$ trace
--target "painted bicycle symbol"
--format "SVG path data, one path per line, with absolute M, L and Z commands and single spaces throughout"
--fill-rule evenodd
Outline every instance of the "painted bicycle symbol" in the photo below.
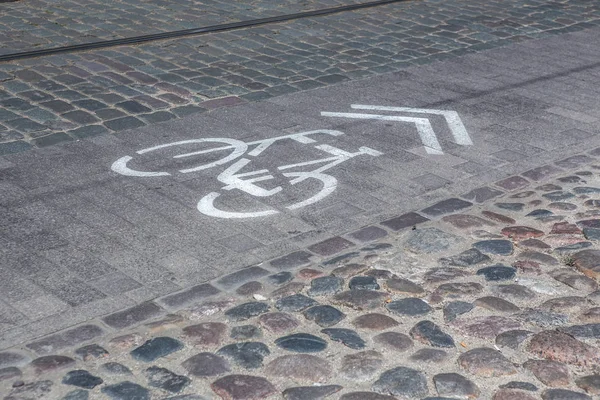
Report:
M 360 155 L 379 156 L 383 153 L 368 147 L 361 147 L 355 152 L 349 152 L 327 144 L 319 144 L 312 136 L 322 135 L 339 136 L 344 133 L 336 130 L 315 130 L 305 132 L 248 142 L 229 138 L 203 138 L 180 141 L 156 146 L 137 151 L 136 154 L 141 155 L 164 149 L 194 144 L 217 145 L 216 147 L 174 155 L 175 160 L 191 157 L 199 157 L 213 153 L 226 154 L 216 160 L 211 159 L 193 167 L 177 170 L 184 174 L 205 170 L 232 162 L 234 162 L 215 178 L 224 185 L 219 192 L 211 192 L 202 197 L 197 204 L 198 211 L 208 216 L 223 218 L 247 218 L 268 216 L 281 212 L 276 209 L 253 211 L 229 211 L 221 209 L 217 206 L 219 197 L 226 191 L 239 190 L 251 196 L 261 198 L 273 196 L 284 189 L 280 186 L 268 189 L 257 185 L 261 182 L 276 179 L 268 169 L 260 169 L 247 172 L 240 172 L 251 163 L 251 159 L 259 156 L 277 141 L 291 140 L 301 144 L 314 144 L 314 148 L 326 154 L 323 158 L 279 166 L 277 169 L 280 174 L 289 179 L 290 184 L 295 185 L 311 178 L 321 183 L 320 190 L 308 198 L 287 206 L 290 211 L 316 203 L 335 191 L 338 179 L 324 172 L 333 167 Z M 128 164 L 134 157 L 125 156 L 112 163 L 112 170 L 125 176 L 144 177 L 156 177 L 172 175 L 165 171 L 141 171 L 130 168 Z

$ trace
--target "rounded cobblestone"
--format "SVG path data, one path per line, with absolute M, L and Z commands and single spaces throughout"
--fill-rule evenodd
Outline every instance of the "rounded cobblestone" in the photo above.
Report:
M 308 381 L 317 383 L 320 382 L 326 382 L 331 378 L 333 371 L 329 362 L 322 358 L 316 356 L 305 354 L 288 355 L 277 357 L 266 365 L 265 369 L 266 375 L 274 377 L 288 377 L 298 382 Z
M 231 370 L 229 363 L 224 358 L 212 353 L 203 352 L 195 355 L 189 358 L 182 363 L 183 368 L 186 369 L 189 374 L 196 377 L 205 377 L 216 376 L 227 373 Z
M 438 395 L 443 396 L 448 396 L 454 398 L 462 398 L 473 399 L 479 397 L 480 391 L 476 384 L 458 373 L 444 373 L 433 376 L 433 381 Z
M 298 333 L 278 338 L 275 342 L 277 346 L 283 349 L 295 352 L 304 353 L 310 353 L 323 351 L 327 346 L 327 342 L 319 337 L 306 333 Z
M 219 379 L 212 383 L 211 387 L 214 392 L 222 398 L 228 400 L 252 400 L 265 398 L 276 392 L 276 388 L 267 380 L 261 377 L 246 375 L 230 375 Z
M 343 357 L 339 371 L 344 378 L 353 381 L 358 381 L 362 382 L 371 380 L 376 374 L 383 364 L 384 358 L 382 354 L 375 351 L 370 350 L 348 355 Z
M 561 387 L 568 386 L 570 382 L 570 376 L 569 371 L 566 365 L 555 361 L 545 360 L 529 360 L 523 364 L 524 368 L 532 372 L 539 381 L 550 387 Z
M 565 333 L 554 331 L 543 331 L 533 336 L 526 348 L 528 352 L 539 357 L 568 364 L 580 366 L 592 366 L 600 362 L 600 351 L 596 348 L 582 342 Z
M 517 373 L 515 366 L 505 357 L 499 351 L 489 348 L 477 348 L 468 351 L 460 355 L 458 359 L 459 365 L 471 374 L 482 377 L 495 377 L 508 375 L 512 375 Z
M 264 328 L 269 331 L 277 334 L 286 332 L 294 329 L 300 325 L 300 322 L 292 315 L 286 313 L 278 312 L 274 312 L 272 313 L 267 313 L 260 316 L 258 320 L 260 325 Z
M 420 371 L 406 367 L 397 367 L 386 371 L 380 375 L 379 379 L 372 385 L 372 390 L 378 393 L 399 396 L 406 398 L 419 398 L 427 395 L 429 391 L 427 385 L 427 381 L 425 375 Z
M 414 339 L 422 343 L 435 347 L 449 348 L 456 347 L 453 338 L 448 334 L 442 331 L 441 327 L 430 321 L 419 321 L 410 331 L 410 336 Z
M 356 328 L 361 329 L 368 329 L 376 331 L 385 330 L 397 326 L 399 323 L 391 317 L 382 314 L 374 313 L 365 314 L 358 317 L 353 320 L 352 323 Z
M 318 325 L 322 327 L 327 327 L 334 326 L 345 318 L 345 314 L 336 308 L 328 305 L 318 305 L 310 308 L 304 311 L 304 315 L 307 320 L 313 321 Z

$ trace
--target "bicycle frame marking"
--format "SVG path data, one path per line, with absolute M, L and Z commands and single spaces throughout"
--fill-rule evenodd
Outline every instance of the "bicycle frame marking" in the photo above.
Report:
M 190 139 L 151 147 L 135 152 L 140 155 L 175 146 L 200 143 L 225 143 L 225 146 L 190 152 L 173 156 L 176 159 L 202 155 L 219 151 L 232 151 L 228 155 L 216 161 L 190 168 L 178 170 L 182 174 L 208 169 L 231 162 L 234 162 L 217 176 L 217 180 L 225 184 L 222 188 L 223 191 L 239 190 L 255 197 L 270 197 L 284 190 L 280 185 L 272 189 L 266 189 L 255 184 L 276 178 L 266 169 L 241 172 L 252 160 L 241 156 L 258 157 L 274 143 L 281 140 L 289 139 L 302 144 L 312 144 L 317 142 L 309 135 L 324 134 L 332 136 L 341 136 L 344 132 L 333 130 L 315 130 L 248 142 L 227 138 Z M 285 177 L 290 178 L 290 184 L 295 185 L 311 178 L 321 182 L 322 186 L 321 191 L 306 199 L 285 207 L 289 210 L 295 210 L 316 203 L 334 192 L 337 187 L 337 179 L 323 172 L 335 166 L 360 155 L 379 156 L 383 153 L 368 147 L 360 147 L 358 151 L 353 153 L 325 144 L 316 144 L 314 148 L 330 155 L 324 158 L 280 166 L 276 169 Z M 280 213 L 280 210 L 272 209 L 246 212 L 228 211 L 217 208 L 215 202 L 223 193 L 211 192 L 200 199 L 197 205 L 198 211 L 208 216 L 223 218 L 251 218 L 268 216 Z M 113 163 L 111 169 L 121 175 L 139 177 L 156 177 L 172 175 L 168 172 L 164 171 L 155 172 L 134 170 L 127 165 L 134 157 L 124 156 Z M 309 171 L 289 171 L 293 169 L 315 165 L 322 164 L 321 166 Z

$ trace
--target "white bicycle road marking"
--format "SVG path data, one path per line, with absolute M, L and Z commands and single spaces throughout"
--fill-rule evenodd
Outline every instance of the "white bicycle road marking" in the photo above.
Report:
M 375 157 L 382 155 L 379 151 L 363 146 L 356 152 L 349 152 L 327 144 L 319 144 L 312 136 L 322 134 L 335 137 L 345 134 L 338 130 L 320 129 L 247 142 L 231 138 L 206 138 L 186 140 L 154 146 L 137 151 L 138 156 L 173 147 L 200 144 L 217 144 L 215 147 L 173 155 L 173 159 L 196 157 L 219 152 L 226 153 L 220 159 L 203 163 L 191 168 L 181 169 L 177 171 L 184 174 L 196 172 L 231 163 L 226 169 L 216 176 L 216 180 L 224 184 L 219 192 L 211 192 L 201 197 L 197 204 L 198 211 L 205 215 L 220 218 L 253 218 L 274 215 L 281 212 L 275 208 L 252 211 L 221 210 L 217 203 L 224 202 L 225 193 L 236 189 L 255 198 L 268 198 L 285 190 L 281 185 L 268 189 L 258 184 L 276 179 L 272 172 L 266 169 L 242 171 L 249 168 L 252 162 L 251 158 L 261 156 L 272 144 L 282 140 L 291 140 L 301 144 L 314 144 L 314 148 L 329 155 L 323 158 L 278 166 L 276 169 L 279 175 L 289 179 L 289 184 L 293 186 L 309 179 L 317 180 L 322 185 L 318 192 L 307 198 L 290 205 L 280 207 L 290 210 L 298 209 L 320 201 L 335 191 L 337 187 L 337 179 L 324 172 L 357 156 L 364 155 Z M 443 151 L 432 126 L 428 118 L 379 114 L 332 112 L 321 112 L 321 116 L 345 118 L 365 119 L 414 123 L 427 154 L 443 155 Z M 474 145 L 457 112 L 448 110 L 352 104 L 351 108 L 357 110 L 397 112 L 440 115 L 444 117 L 456 143 L 463 146 Z M 134 158 L 128 155 L 120 158 L 112 164 L 111 169 L 121 175 L 144 178 L 170 176 L 168 171 L 142 171 L 131 168 L 129 164 Z M 314 165 L 321 165 L 311 170 L 301 170 Z
M 174 159 L 197 156 L 222 151 L 231 152 L 221 159 L 191 168 L 179 170 L 180 173 L 189 173 L 209 169 L 238 159 L 215 178 L 224 185 L 222 191 L 239 190 L 253 197 L 270 197 L 282 191 L 281 185 L 268 190 L 256 184 L 276 178 L 268 170 L 264 169 L 240 172 L 252 162 L 249 158 L 239 158 L 244 155 L 251 157 L 258 157 L 276 141 L 288 139 L 303 144 L 312 144 L 317 142 L 308 135 L 323 134 L 340 137 L 344 132 L 333 130 L 314 130 L 299 133 L 249 142 L 228 138 L 211 138 L 186 140 L 151 147 L 135 152 L 140 155 L 175 146 L 203 143 L 223 143 L 227 145 L 175 155 Z M 323 172 L 337 165 L 360 155 L 378 156 L 383 154 L 376 150 L 363 146 L 356 152 L 351 153 L 327 144 L 318 144 L 313 147 L 330 155 L 329 157 L 276 167 L 278 171 L 288 171 L 280 174 L 289 179 L 289 184 L 294 185 L 311 178 L 320 182 L 322 187 L 317 193 L 306 199 L 284 207 L 290 210 L 298 209 L 317 202 L 334 192 L 337 187 L 337 179 Z M 218 208 L 214 203 L 223 193 L 211 192 L 200 199 L 197 205 L 198 211 L 208 216 L 223 218 L 249 218 L 262 217 L 277 214 L 279 210 L 273 209 L 254 211 L 229 211 Z M 125 156 L 112 163 L 112 170 L 125 176 L 146 177 L 157 177 L 171 175 L 165 171 L 138 171 L 129 167 L 128 163 L 134 159 L 130 156 Z M 322 163 L 321 166 L 309 171 L 290 171 L 290 170 L 309 166 Z

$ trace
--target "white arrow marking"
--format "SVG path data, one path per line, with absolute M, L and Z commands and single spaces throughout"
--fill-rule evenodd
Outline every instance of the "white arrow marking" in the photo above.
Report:
M 442 115 L 446 120 L 456 143 L 465 146 L 473 145 L 469 135 L 457 112 L 449 110 L 424 109 L 420 108 L 397 107 L 366 105 L 351 105 L 351 108 L 356 109 L 369 110 L 386 111 L 409 112 Z
M 411 122 L 415 124 L 417 128 L 420 137 L 427 153 L 432 154 L 442 155 L 443 153 L 442 149 L 437 139 L 429 120 L 425 118 L 420 118 L 396 116 L 391 116 L 371 114 L 353 113 L 321 112 L 321 116 L 337 117 L 363 119 L 371 119 L 389 121 Z

